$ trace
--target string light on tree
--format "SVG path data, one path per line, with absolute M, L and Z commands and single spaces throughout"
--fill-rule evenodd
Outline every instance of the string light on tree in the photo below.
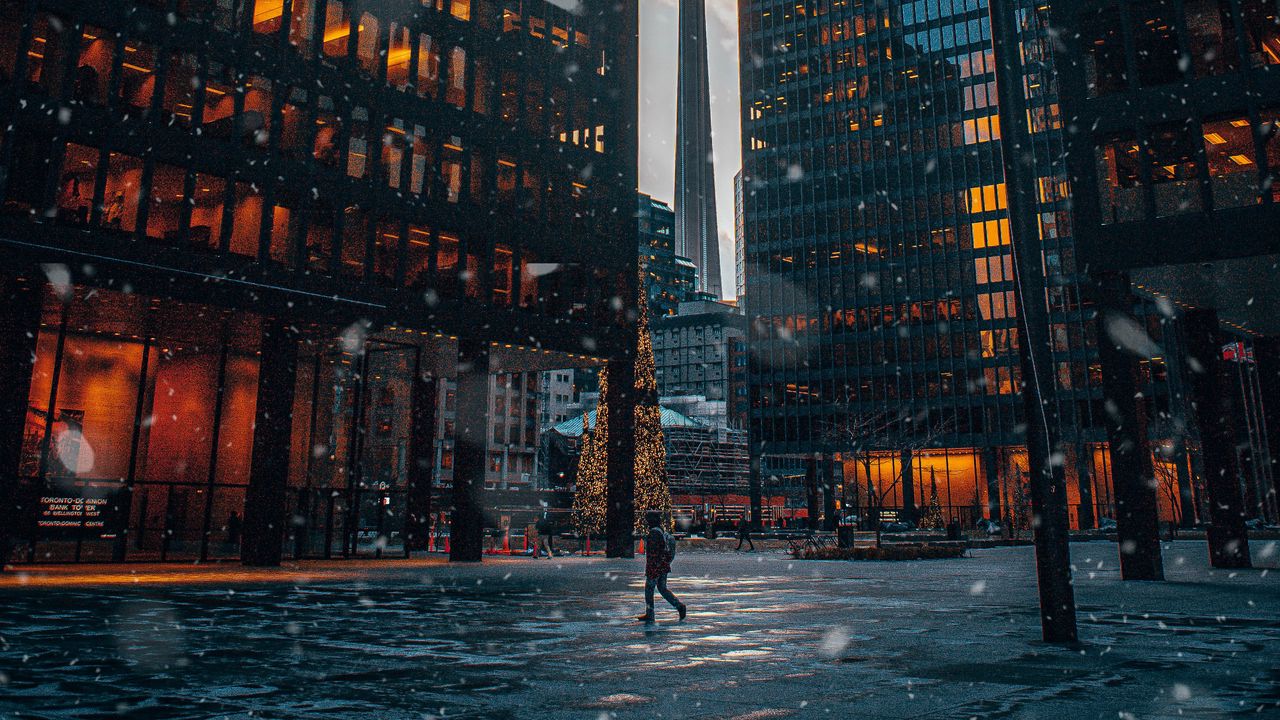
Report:
M 638 532 L 645 532 L 645 513 L 651 510 L 662 512 L 664 517 L 670 518 L 671 499 L 666 470 L 666 446 L 661 424 L 661 410 L 658 399 L 654 354 L 649 329 L 649 316 L 648 303 L 643 293 L 644 281 L 642 270 L 638 325 L 638 343 L 635 366 L 635 385 L 637 400 L 635 411 L 635 527 Z
M 599 397 L 596 410 L 596 424 L 593 430 L 589 424 L 589 414 L 584 412 L 581 450 L 575 482 L 576 486 L 572 511 L 573 525 L 580 535 L 601 534 L 605 529 L 607 497 L 607 457 L 608 435 L 607 384 L 607 371 L 602 367 L 599 374 Z
M 931 489 L 931 495 L 928 507 L 925 514 L 920 522 L 920 529 L 942 529 L 945 524 L 940 505 L 940 503 L 934 470 L 930 467 Z

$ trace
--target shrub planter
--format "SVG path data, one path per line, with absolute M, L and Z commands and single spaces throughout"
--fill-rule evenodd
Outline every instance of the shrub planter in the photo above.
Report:
M 905 561 L 960 558 L 964 556 L 968 546 L 964 543 L 935 543 L 931 544 L 889 544 L 876 547 L 828 548 L 804 548 L 792 553 L 796 559 L 807 560 L 854 560 L 877 561 Z

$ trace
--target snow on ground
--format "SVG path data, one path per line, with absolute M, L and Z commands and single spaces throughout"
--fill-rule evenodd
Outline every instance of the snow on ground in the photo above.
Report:
M 799 562 L 779 553 L 678 556 L 670 587 L 692 608 L 684 624 L 662 605 L 657 626 L 645 627 L 633 619 L 641 609 L 642 562 L 576 558 L 487 560 L 482 567 L 416 562 L 350 563 L 255 574 L 215 570 L 201 580 L 166 583 L 164 573 L 137 576 L 137 584 L 109 584 L 117 568 L 61 569 L 0 580 L 0 718 L 162 717 L 167 718 L 603 718 L 1048 717 L 1089 718 L 1280 717 L 1280 570 L 1221 572 L 1208 569 L 1203 541 L 1166 545 L 1167 583 L 1121 583 L 1113 543 L 1073 544 L 1082 644 L 1071 649 L 1040 644 L 1032 552 L 1028 547 L 977 550 L 967 559 L 913 563 Z M 1253 547 L 1260 565 L 1277 566 L 1277 547 L 1264 541 Z M 66 577 L 91 572 L 98 586 L 68 586 Z

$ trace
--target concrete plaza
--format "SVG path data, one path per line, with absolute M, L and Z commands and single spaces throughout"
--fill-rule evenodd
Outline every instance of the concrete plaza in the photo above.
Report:
M 1082 643 L 1073 649 L 1040 644 L 1031 547 L 982 549 L 961 560 L 896 563 L 795 561 L 782 554 L 686 554 L 676 558 L 671 587 L 692 609 L 686 623 L 662 606 L 656 626 L 640 625 L 642 562 L 584 558 L 487 560 L 482 566 L 450 566 L 434 559 L 372 563 L 318 563 L 265 571 L 186 566 L 24 567 L 0 577 L 0 718 L 588 718 L 1047 718 L 1280 717 L 1280 550 L 1274 540 L 1254 543 L 1255 570 L 1227 572 L 1209 570 L 1202 541 L 1165 545 L 1167 583 L 1121 583 L 1113 543 L 1073 544 Z

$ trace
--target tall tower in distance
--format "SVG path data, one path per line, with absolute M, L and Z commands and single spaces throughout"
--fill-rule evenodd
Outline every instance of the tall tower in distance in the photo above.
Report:
M 705 0 L 680 0 L 679 28 L 675 200 L 676 225 L 675 230 L 676 254 L 691 259 L 697 269 L 696 291 L 714 294 L 717 299 L 723 298 L 715 201 L 715 190 L 708 72 Z

